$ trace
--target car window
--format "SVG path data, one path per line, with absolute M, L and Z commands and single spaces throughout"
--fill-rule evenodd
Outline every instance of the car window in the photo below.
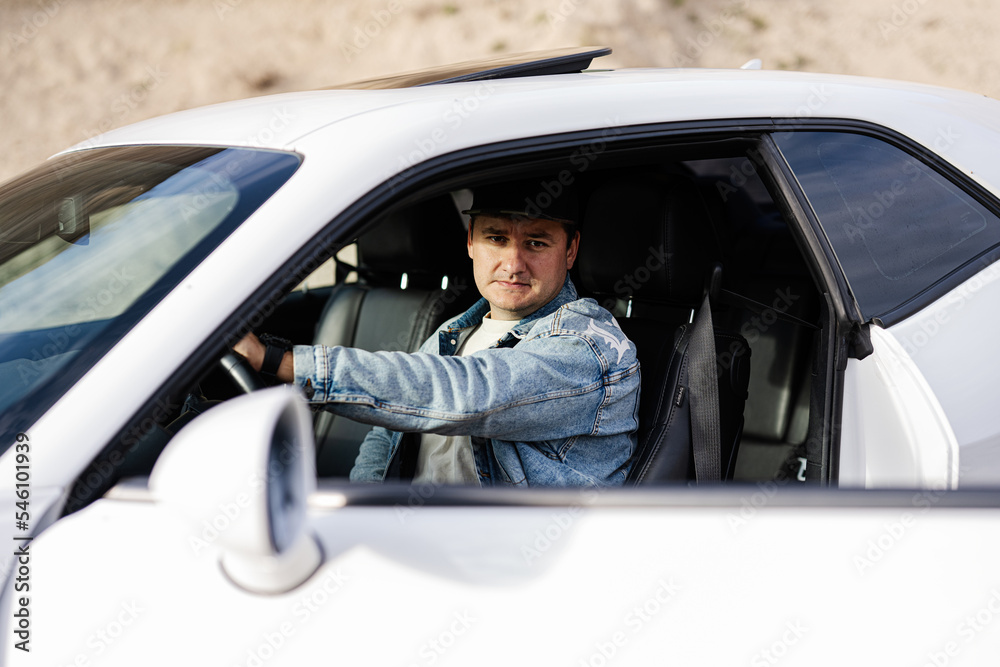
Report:
M 637 180 L 652 191 L 677 183 L 678 192 L 699 191 L 705 208 L 701 221 L 712 226 L 724 268 L 724 286 L 770 310 L 762 320 L 757 311 L 721 302 L 713 311 L 719 326 L 748 338 L 754 361 L 749 367 L 749 395 L 745 400 L 743 435 L 746 442 L 733 473 L 739 481 L 768 480 L 791 473 L 799 482 L 811 433 L 815 442 L 826 415 L 810 408 L 810 396 L 826 392 L 826 378 L 815 379 L 811 361 L 819 352 L 813 342 L 813 328 L 771 316 L 775 312 L 811 323 L 817 321 L 821 302 L 807 265 L 787 223 L 760 175 L 759 148 L 743 139 L 727 145 L 686 146 L 667 153 L 657 146 L 638 159 L 603 161 L 585 174 L 576 174 L 588 195 Z M 479 297 L 471 275 L 451 274 L 445 265 L 428 268 L 418 284 L 400 282 L 415 259 L 405 256 L 415 245 L 399 242 L 391 266 L 384 261 L 376 267 L 361 262 L 364 300 L 354 301 L 353 291 L 334 291 L 335 306 L 311 303 L 304 299 L 288 299 L 260 331 L 307 331 L 307 336 L 285 336 L 298 343 L 347 344 L 370 351 L 411 350 L 409 342 L 415 321 L 430 327 L 418 344 L 444 321 L 459 314 Z M 580 248 L 600 248 L 577 258 L 573 280 L 578 292 L 613 310 L 623 329 L 649 335 L 641 349 L 657 350 L 659 342 L 672 340 L 677 325 L 689 322 L 690 309 L 652 297 L 632 294 L 651 280 L 650 267 L 660 270 L 659 249 L 629 228 L 644 229 L 647 218 L 602 217 L 599 213 L 587 217 Z M 318 474 L 325 479 L 346 479 L 357 459 L 360 445 L 370 426 L 328 411 L 317 418 Z M 422 230 L 417 236 L 439 238 L 442 216 L 421 213 L 450 194 L 458 209 L 471 208 L 470 190 L 464 187 L 444 194 L 435 188 L 426 199 L 389 208 L 393 216 L 378 216 L 361 236 L 361 247 L 368 248 L 387 234 L 383 225 L 402 221 Z M 581 273 L 589 266 L 609 262 L 604 237 L 593 232 L 601 224 L 623 230 L 622 239 L 633 239 L 638 249 L 617 260 L 604 289 L 590 286 Z M 464 305 L 452 309 L 427 298 L 435 290 L 449 290 L 451 283 L 438 283 L 442 276 L 466 279 L 466 293 L 447 294 Z M 459 242 L 455 256 L 469 272 L 464 244 Z M 347 258 L 348 245 L 337 255 L 338 260 L 357 265 L 357 258 Z M 480 187 L 480 182 L 470 177 L 468 188 Z M 464 230 L 454 223 L 452 233 L 464 234 Z M 708 236 L 687 241 L 708 243 Z M 339 321 L 349 322 L 342 334 Z M 435 303 L 434 312 L 422 307 Z
M 916 157 L 879 139 L 845 132 L 780 132 L 774 136 L 831 242 L 865 318 L 878 317 L 893 310 L 1000 242 L 1000 221 L 978 201 Z
M 0 413 L 16 414 L 22 419 L 52 403 L 204 256 L 281 185 L 299 165 L 298 155 L 254 150 L 160 146 L 101 149 L 66 155 L 0 188 Z
M 357 259 L 356 243 L 343 248 L 336 254 L 336 258 L 331 258 L 325 261 L 297 285 L 292 292 L 307 292 L 312 289 L 330 287 L 337 283 L 337 263 L 343 264 L 348 267 L 356 267 Z M 357 278 L 356 272 L 348 271 L 345 282 L 356 282 Z

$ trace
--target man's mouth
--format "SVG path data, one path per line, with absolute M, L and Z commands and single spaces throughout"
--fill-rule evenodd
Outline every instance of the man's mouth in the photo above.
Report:
M 497 280 L 496 283 L 505 288 L 510 289 L 518 289 L 527 287 L 531 286 L 528 283 L 518 281 L 502 280 Z

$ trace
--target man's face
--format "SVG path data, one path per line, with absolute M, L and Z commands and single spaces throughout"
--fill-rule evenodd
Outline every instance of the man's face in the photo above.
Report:
M 477 215 L 469 233 L 468 252 L 473 261 L 475 279 L 480 293 L 491 305 L 491 318 L 502 320 L 520 320 L 547 303 L 558 294 L 563 285 L 567 271 L 571 268 L 577 254 L 579 234 L 575 232 L 573 240 L 568 244 L 565 229 L 560 222 L 541 219 L 514 220 L 509 218 Z

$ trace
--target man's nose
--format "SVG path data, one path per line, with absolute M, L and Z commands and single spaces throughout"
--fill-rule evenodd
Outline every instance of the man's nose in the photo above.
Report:
M 526 271 L 526 264 L 524 258 L 525 250 L 516 244 L 513 244 L 504 250 L 502 261 L 502 268 L 511 275 L 522 273 Z

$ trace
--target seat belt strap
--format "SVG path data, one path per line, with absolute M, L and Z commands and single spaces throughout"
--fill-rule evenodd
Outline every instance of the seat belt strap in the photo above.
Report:
M 412 481 L 415 475 L 420 448 L 419 434 L 410 432 L 404 432 L 397 449 L 388 462 L 384 480 L 395 480 Z
M 689 349 L 688 375 L 690 396 L 691 430 L 696 482 L 721 482 L 721 435 L 717 367 L 714 331 L 708 293 L 703 302 L 694 320 Z

